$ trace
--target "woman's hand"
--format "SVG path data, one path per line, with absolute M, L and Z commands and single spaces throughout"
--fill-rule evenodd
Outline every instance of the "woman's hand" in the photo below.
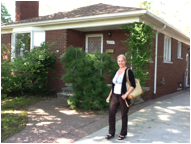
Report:
M 127 94 L 123 94 L 125 95 L 122 95 L 122 99 L 125 100 L 126 99 L 128 95 Z
M 110 102 L 110 98 L 109 96 L 106 100 L 107 104 L 108 103 Z

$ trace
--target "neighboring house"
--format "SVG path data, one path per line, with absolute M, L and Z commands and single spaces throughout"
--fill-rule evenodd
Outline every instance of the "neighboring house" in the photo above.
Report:
M 50 85 L 50 88 L 58 92 L 62 91 L 61 89 L 66 85 L 61 78 L 65 72 L 59 58 L 65 51 L 68 46 L 72 45 L 76 47 L 82 47 L 85 52 L 93 53 L 94 49 L 94 45 L 98 46 L 100 52 L 105 52 L 109 49 L 113 49 L 115 52 L 110 54 L 115 60 L 119 54 L 125 54 L 126 50 L 124 45 L 121 41 L 126 39 L 125 32 L 119 29 L 122 25 L 138 22 L 142 22 L 154 26 L 154 30 L 158 31 L 162 30 L 153 40 L 155 51 L 155 55 L 149 63 L 149 75 L 150 79 L 145 85 L 150 89 L 143 97 L 144 100 L 155 98 L 167 94 L 175 92 L 178 90 L 178 84 L 180 83 L 184 86 L 184 74 L 187 69 L 186 78 L 186 86 L 189 86 L 190 76 L 189 72 L 190 70 L 189 64 L 190 52 L 190 38 L 185 35 L 180 31 L 151 13 L 145 9 L 128 7 L 115 6 L 104 4 L 98 4 L 80 8 L 67 12 L 61 12 L 45 16 L 38 16 L 38 2 L 32 1 L 18 1 L 16 4 L 16 21 L 14 22 L 6 23 L 1 25 L 1 30 L 2 38 L 1 43 L 12 47 L 12 50 L 17 52 L 10 57 L 14 57 L 18 55 L 22 55 L 19 48 L 14 44 L 22 37 L 28 37 L 28 41 L 22 45 L 30 50 L 35 46 L 39 46 L 41 42 L 45 41 L 49 43 L 57 42 L 51 49 L 51 51 L 60 50 L 57 54 L 56 71 L 55 73 L 49 73 L 50 77 L 54 76 L 59 78 L 52 81 Z M 106 83 L 111 84 L 108 76 L 106 76 Z

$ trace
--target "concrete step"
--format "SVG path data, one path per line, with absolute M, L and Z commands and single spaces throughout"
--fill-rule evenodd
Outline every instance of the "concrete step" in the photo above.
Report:
M 74 95 L 74 93 L 72 89 L 71 84 L 67 84 L 67 86 L 62 88 L 62 92 L 58 93 L 57 94 L 58 98 L 66 100 L 70 99 L 69 98 L 69 97 Z M 111 84 L 107 84 L 109 85 L 107 86 L 111 88 L 112 85 Z
M 75 93 L 67 92 L 59 92 L 61 93 L 57 93 L 58 98 L 68 100 L 70 96 L 73 96 L 74 94 Z
M 62 90 L 64 92 L 73 92 L 72 87 L 63 87 Z

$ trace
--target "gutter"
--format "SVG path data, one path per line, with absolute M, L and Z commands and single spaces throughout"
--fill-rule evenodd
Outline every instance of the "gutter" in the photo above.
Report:
M 148 16 L 158 21 L 156 22 L 164 25 L 167 25 L 169 30 L 172 31 L 170 30 L 174 31 L 183 37 L 188 40 L 190 40 L 190 37 L 186 36 L 183 32 L 179 30 L 175 27 L 163 20 L 155 15 L 148 11 L 146 13 L 147 17 Z
M 156 89 L 157 75 L 157 59 L 158 45 L 158 35 L 162 30 L 166 28 L 166 23 L 163 28 L 157 31 L 156 35 L 155 44 L 155 62 L 154 75 L 154 92 L 152 93 L 156 94 Z

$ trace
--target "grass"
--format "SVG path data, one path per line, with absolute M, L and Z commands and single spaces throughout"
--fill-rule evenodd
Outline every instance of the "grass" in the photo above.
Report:
M 40 101 L 42 98 L 41 97 L 23 96 L 21 97 L 8 97 L 1 100 L 1 141 L 3 141 L 8 138 L 19 132 L 25 128 L 26 127 L 27 119 L 27 110 L 30 105 Z

